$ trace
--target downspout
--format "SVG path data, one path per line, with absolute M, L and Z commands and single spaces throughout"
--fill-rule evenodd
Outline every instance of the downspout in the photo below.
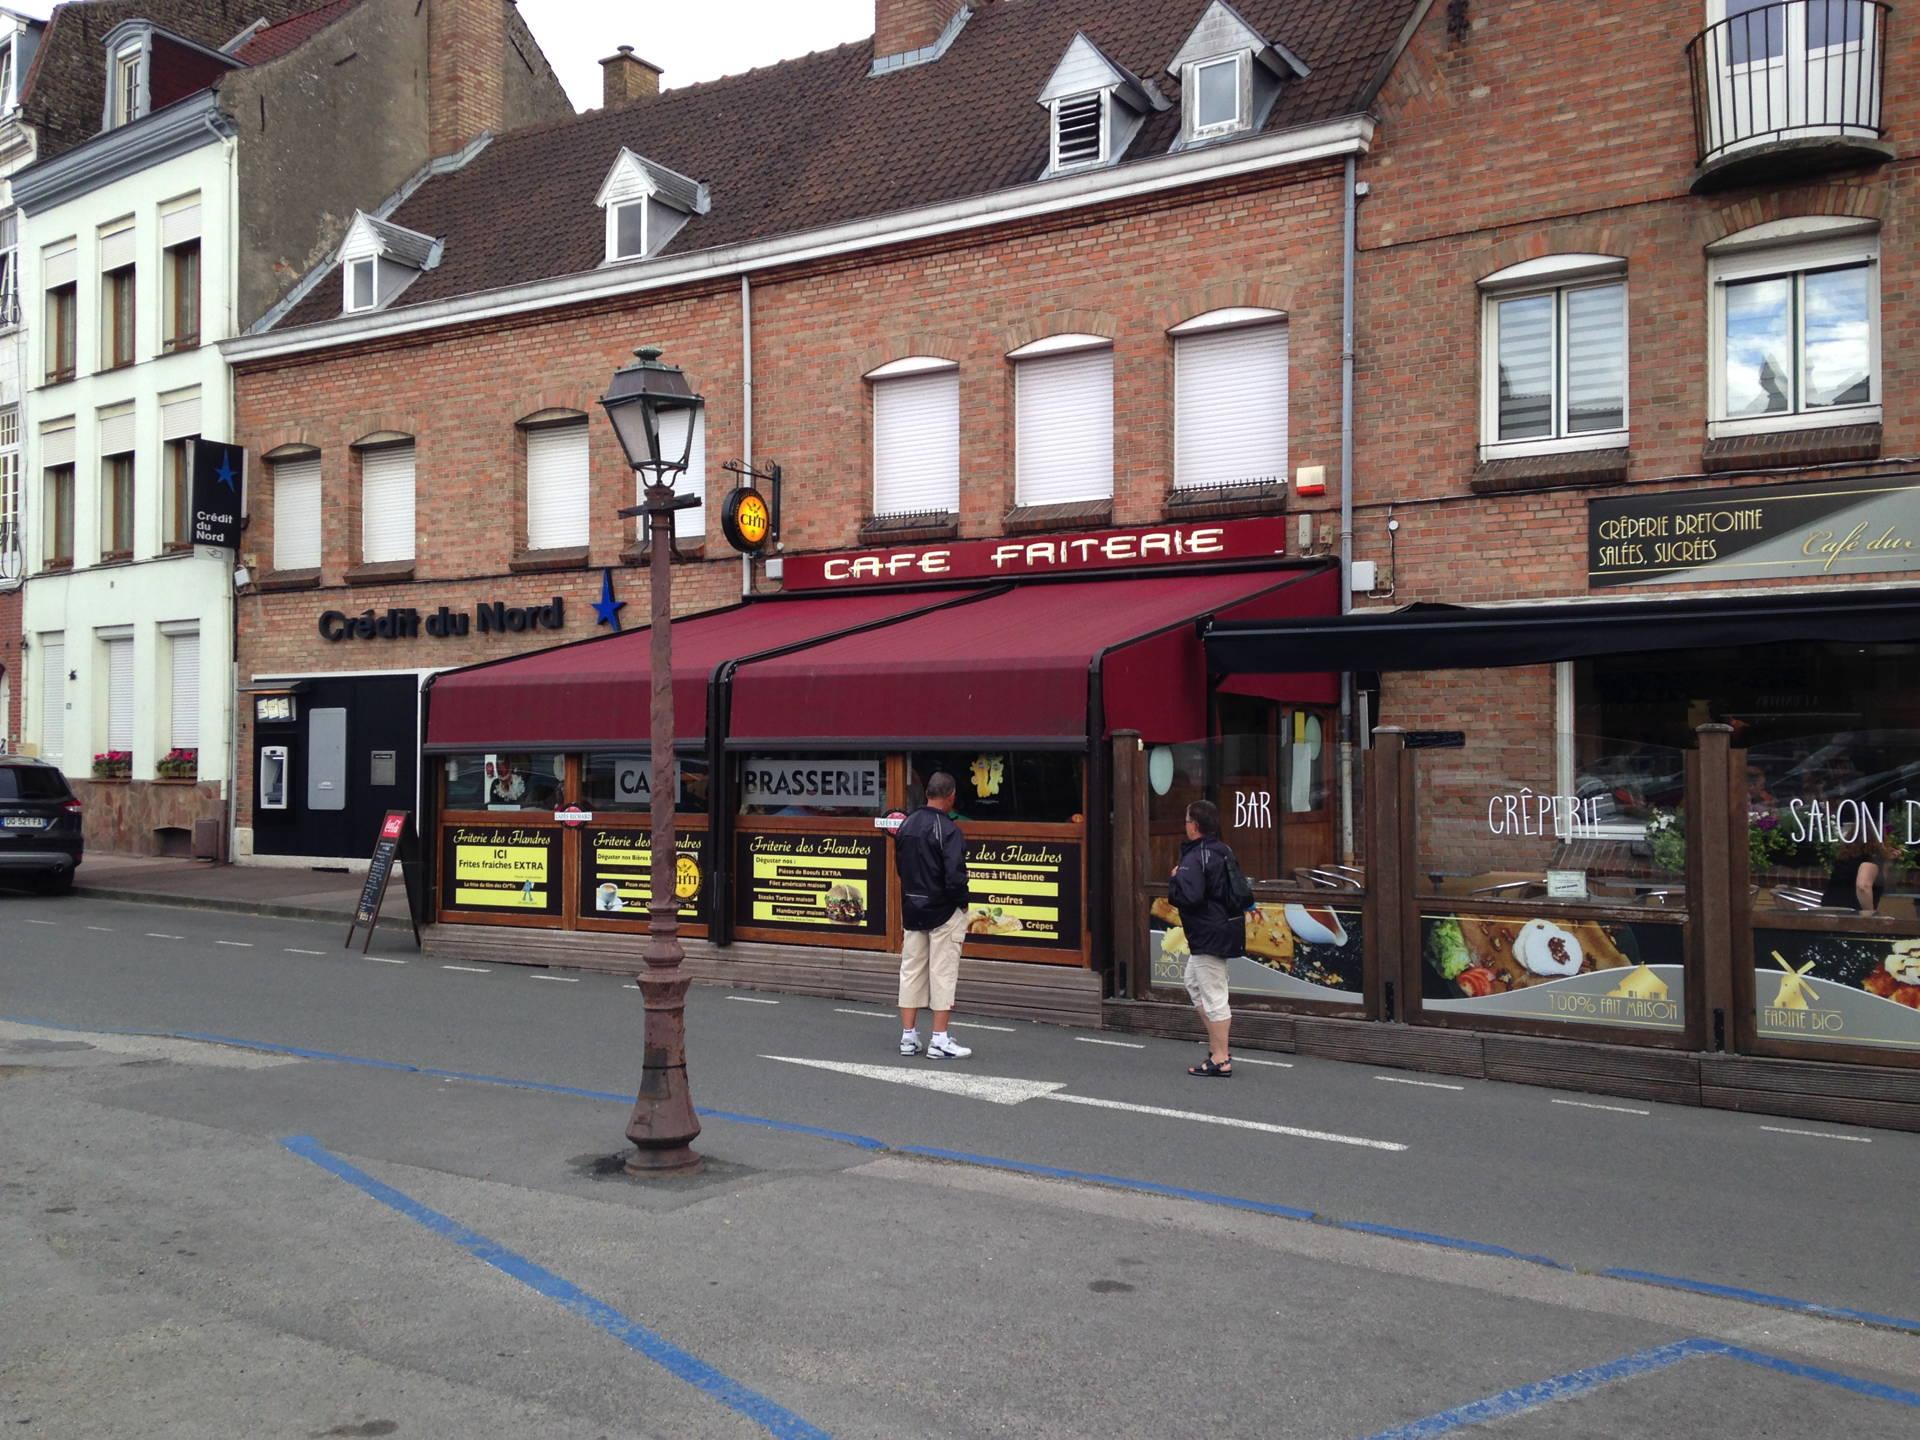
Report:
M 1354 331 L 1356 227 L 1356 160 L 1349 154 L 1344 167 L 1343 303 L 1342 308 L 1340 510 L 1339 544 L 1342 616 L 1351 612 L 1352 604 L 1353 541 L 1354 387 L 1355 344 Z M 1345 863 L 1354 864 L 1354 757 L 1353 710 L 1354 674 L 1350 670 L 1341 676 L 1339 729 L 1340 739 L 1341 850 Z
M 743 272 L 740 284 L 742 368 L 742 424 L 743 464 L 749 468 L 753 465 L 754 381 L 752 345 L 752 306 L 750 278 Z M 750 555 L 743 553 L 741 557 L 742 597 L 750 597 L 753 592 L 753 561 Z
M 238 697 L 241 672 L 238 632 L 242 599 L 232 577 L 242 557 L 251 496 L 243 493 L 240 541 L 233 554 L 231 566 L 225 567 L 225 589 L 229 612 L 229 674 L 227 688 L 227 734 L 225 827 L 220 859 L 229 864 L 235 863 L 237 846 L 239 708 Z M 215 113 L 207 117 L 207 126 L 220 140 L 228 173 L 226 215 L 220 231 L 227 244 L 226 268 L 226 321 L 222 330 L 225 337 L 236 334 L 239 256 L 237 135 L 224 132 Z M 226 383 L 226 429 L 230 439 L 234 435 L 235 393 L 232 367 L 221 366 Z M 243 466 L 243 492 L 246 483 Z

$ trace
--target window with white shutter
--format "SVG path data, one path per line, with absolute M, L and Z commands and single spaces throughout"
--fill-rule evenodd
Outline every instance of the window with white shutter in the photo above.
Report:
M 60 760 L 64 752 L 64 726 L 66 703 L 67 670 L 63 633 L 41 636 L 40 746 L 43 757 L 53 760 Z
M 1201 331 L 1175 335 L 1175 488 L 1278 484 L 1286 480 L 1288 463 L 1288 329 L 1283 322 Z
M 411 443 L 361 451 L 361 563 L 368 564 L 409 561 L 415 558 L 415 449 Z
M 873 378 L 874 452 L 874 515 L 951 514 L 959 508 L 959 382 L 957 366 L 945 364 L 908 373 L 878 374 Z
M 528 549 L 533 550 L 582 547 L 590 543 L 588 423 L 582 422 L 531 428 L 526 431 Z
M 200 652 L 199 635 L 196 629 L 172 631 L 169 639 L 170 683 L 170 748 L 195 750 L 199 748 L 200 710 Z
M 1113 354 L 1103 341 L 1100 347 L 1014 358 L 1016 385 L 1016 505 L 1033 506 L 1112 498 L 1113 486 Z
M 278 571 L 318 569 L 322 562 L 322 507 L 321 460 L 318 454 L 273 462 L 273 568 Z
M 107 750 L 129 752 L 133 749 L 135 707 L 134 686 L 134 655 L 132 637 L 105 640 L 108 708 Z

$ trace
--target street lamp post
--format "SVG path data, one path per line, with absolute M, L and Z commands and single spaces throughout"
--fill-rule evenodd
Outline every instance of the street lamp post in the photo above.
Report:
M 631 467 L 644 481 L 643 503 L 620 510 L 621 517 L 646 516 L 650 574 L 651 766 L 651 869 L 648 946 L 639 985 L 645 1008 L 643 1076 L 625 1134 L 637 1147 L 626 1163 L 627 1173 L 638 1176 L 685 1173 L 702 1164 L 691 1143 L 700 1132 L 686 1076 L 684 1007 L 688 983 L 680 969 L 684 953 L 678 935 L 674 695 L 672 671 L 671 565 L 674 511 L 699 504 L 698 496 L 674 494 L 674 484 L 687 469 L 701 397 L 693 392 L 680 368 L 662 364 L 658 348 L 637 350 L 637 363 L 618 369 L 602 402 Z

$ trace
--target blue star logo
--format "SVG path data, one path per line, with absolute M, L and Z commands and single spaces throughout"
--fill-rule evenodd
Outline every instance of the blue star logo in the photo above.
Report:
M 626 602 L 615 599 L 611 569 L 603 569 L 603 585 L 601 599 L 593 605 L 598 624 L 610 626 L 613 631 L 619 632 L 621 628 L 619 613 L 625 606 Z
M 222 452 L 220 466 L 215 475 L 215 479 L 220 485 L 234 491 L 237 495 L 237 475 L 232 465 L 230 452 Z

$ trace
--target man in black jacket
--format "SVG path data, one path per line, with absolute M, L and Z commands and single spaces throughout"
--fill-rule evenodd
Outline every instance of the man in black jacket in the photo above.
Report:
M 904 938 L 899 993 L 902 1026 L 901 1055 L 919 1054 L 918 1012 L 922 1007 L 933 1010 L 933 1033 L 925 1051 L 930 1058 L 967 1058 L 972 1049 L 953 1043 L 948 1034 L 962 947 L 969 919 L 968 888 L 963 837 L 951 814 L 956 801 L 956 782 L 950 774 L 935 771 L 926 782 L 926 804 L 908 817 L 896 833 L 896 864 L 901 883 Z
M 1197 1077 L 1228 1078 L 1233 1074 L 1229 1047 L 1228 960 L 1245 952 L 1245 914 L 1233 899 L 1233 855 L 1220 837 L 1219 808 L 1204 799 L 1188 805 L 1185 825 L 1187 838 L 1170 879 L 1170 899 L 1178 911 L 1189 950 L 1185 976 L 1186 987 L 1204 1023 L 1209 1043 L 1209 1059 L 1187 1072 Z

